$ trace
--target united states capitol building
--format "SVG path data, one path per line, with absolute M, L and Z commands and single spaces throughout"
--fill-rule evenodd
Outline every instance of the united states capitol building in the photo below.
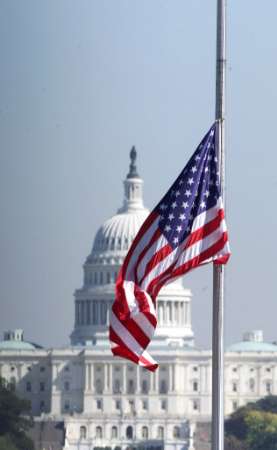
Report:
M 135 164 L 135 150 L 124 185 L 124 198 L 122 207 L 98 229 L 91 251 L 84 263 L 83 286 L 75 291 L 75 320 L 70 343 L 66 348 L 45 349 L 24 339 L 22 330 L 4 332 L 4 340 L 0 342 L 0 375 L 13 385 L 18 394 L 30 400 L 36 422 L 62 422 L 64 427 L 63 448 L 67 450 L 129 450 L 133 449 L 140 450 L 198 450 L 195 438 L 197 427 L 211 420 L 212 399 L 211 394 L 211 351 L 198 348 L 194 345 L 194 335 L 191 318 L 192 294 L 180 279 L 163 288 L 158 297 L 158 325 L 154 339 L 149 348 L 151 354 L 159 363 L 160 367 L 154 374 L 125 360 L 112 357 L 108 336 L 109 316 L 114 296 L 114 285 L 120 266 L 137 232 L 149 213 L 143 202 L 143 181 L 138 174 Z M 229 414 L 244 404 L 270 394 L 277 394 L 277 345 L 264 342 L 261 330 L 245 333 L 242 341 L 230 346 L 225 352 L 225 414 Z M 44 450 L 54 450 L 58 447 L 44 443 Z

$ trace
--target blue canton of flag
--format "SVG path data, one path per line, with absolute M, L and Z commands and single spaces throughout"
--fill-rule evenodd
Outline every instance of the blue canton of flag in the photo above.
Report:
M 159 227 L 172 247 L 176 247 L 187 238 L 191 231 L 193 220 L 198 214 L 202 213 L 215 206 L 220 196 L 220 189 L 218 165 L 218 161 L 216 153 L 216 132 L 215 134 L 216 125 L 215 123 L 203 139 L 186 166 L 165 196 L 163 198 L 155 209 L 160 214 Z

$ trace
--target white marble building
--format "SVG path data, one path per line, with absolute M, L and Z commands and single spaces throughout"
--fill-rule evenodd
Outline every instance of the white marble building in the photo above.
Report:
M 153 374 L 122 359 L 114 358 L 110 351 L 108 336 L 109 313 L 114 294 L 114 282 L 127 250 L 148 213 L 143 204 L 142 188 L 143 182 L 137 173 L 135 165 L 135 152 L 133 148 L 129 173 L 124 182 L 124 202 L 117 214 L 103 224 L 97 232 L 91 252 L 85 261 L 83 287 L 75 291 L 75 322 L 71 337 L 71 346 L 49 350 L 25 341 L 21 330 L 6 333 L 0 345 L 0 375 L 13 385 L 19 394 L 31 401 L 33 414 L 39 420 L 61 420 L 65 422 L 66 434 L 64 448 L 70 450 L 94 450 L 106 447 L 125 450 L 131 448 L 177 450 L 193 449 L 193 431 L 197 422 L 209 421 L 211 416 L 211 351 L 195 348 L 191 319 L 191 291 L 183 287 L 181 279 L 163 288 L 158 297 L 158 327 L 149 351 L 160 364 L 160 368 Z M 269 394 L 277 394 L 277 345 L 264 342 L 260 331 L 245 334 L 243 341 L 232 346 L 225 352 L 225 413 L 228 414 L 241 405 Z

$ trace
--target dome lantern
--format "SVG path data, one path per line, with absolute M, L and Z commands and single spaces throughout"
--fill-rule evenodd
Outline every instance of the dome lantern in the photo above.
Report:
M 130 160 L 131 160 L 129 168 L 129 172 L 126 177 L 124 181 L 124 194 L 125 194 L 123 206 L 118 211 L 118 213 L 125 213 L 125 212 L 129 213 L 145 210 L 143 203 L 143 180 L 139 176 L 137 170 L 136 162 L 137 156 L 137 151 L 134 145 L 130 152 Z

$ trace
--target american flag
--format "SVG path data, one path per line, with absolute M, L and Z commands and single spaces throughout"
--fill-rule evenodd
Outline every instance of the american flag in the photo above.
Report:
M 218 264 L 225 264 L 230 256 L 230 252 L 222 202 L 219 175 L 219 167 L 217 153 L 217 145 L 219 137 L 219 124 L 215 122 L 203 139 L 186 166 L 169 190 L 144 222 L 132 244 L 123 264 L 116 282 L 116 297 L 112 307 L 110 323 L 110 334 L 111 348 L 114 355 L 126 358 L 152 371 L 159 366 L 146 350 L 154 334 L 157 323 L 156 304 L 157 295 L 163 286 L 198 266 L 212 261 Z

